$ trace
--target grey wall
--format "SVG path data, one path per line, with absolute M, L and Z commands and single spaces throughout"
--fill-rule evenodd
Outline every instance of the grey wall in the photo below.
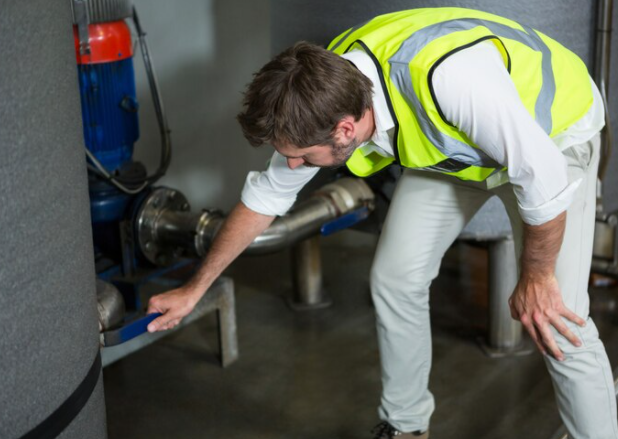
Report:
M 187 195 L 194 209 L 207 206 L 213 206 L 228 209 L 236 203 L 248 170 L 262 169 L 271 152 L 266 149 L 256 150 L 245 141 L 235 118 L 241 107 L 241 93 L 254 71 L 258 70 L 270 57 L 270 19 L 269 0 L 186 0 L 175 2 L 167 0 L 133 0 L 146 30 L 172 132 L 173 150 L 172 164 L 167 176 L 160 183 L 178 188 Z M 136 149 L 136 158 L 146 163 L 151 171 L 156 167 L 159 153 L 159 136 L 146 79 L 143 71 L 141 55 L 137 54 L 135 59 L 140 115 L 141 136 Z
M 378 2 L 371 0 L 341 0 L 335 2 L 331 0 L 313 0 L 309 2 L 301 0 L 273 0 L 272 11 L 272 49 L 275 54 L 297 41 L 303 39 L 317 43 L 324 44 L 344 30 L 373 16 L 398 10 L 422 7 L 455 6 L 478 9 L 497 14 L 526 23 L 540 30 L 567 46 L 581 57 L 591 67 L 593 54 L 594 22 L 596 18 L 596 0 L 523 0 L 506 2 L 497 0 L 382 0 Z M 606 207 L 612 210 L 618 209 L 618 152 L 613 155 L 605 184 Z M 610 82 L 610 108 L 614 121 L 618 124 L 618 80 L 615 79 Z M 618 54 L 616 38 L 614 38 L 613 53 L 611 68 L 613 79 L 618 75 Z M 618 28 L 618 7 L 614 7 L 614 28 Z M 618 126 L 613 129 L 617 149 L 618 145 Z

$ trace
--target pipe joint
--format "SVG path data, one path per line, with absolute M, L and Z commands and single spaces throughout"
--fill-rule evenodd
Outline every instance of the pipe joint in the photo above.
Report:
M 161 187 L 153 190 L 144 200 L 138 211 L 136 219 L 137 235 L 140 250 L 149 261 L 158 265 L 166 265 L 181 256 L 187 256 L 203 258 L 209 250 L 225 219 L 224 214 L 217 210 L 206 210 L 196 213 L 191 213 L 189 204 L 183 194 L 173 189 Z M 374 208 L 374 194 L 366 183 L 356 178 L 343 178 L 326 185 L 295 206 L 285 215 L 276 219 L 271 225 L 246 248 L 245 254 L 260 254 L 276 252 L 304 239 L 319 233 L 323 224 L 362 207 Z

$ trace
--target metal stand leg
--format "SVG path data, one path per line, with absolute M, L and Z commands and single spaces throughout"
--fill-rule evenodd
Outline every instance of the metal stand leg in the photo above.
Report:
M 218 301 L 217 315 L 219 330 L 219 336 L 220 356 L 221 364 L 224 368 L 228 366 L 238 359 L 239 355 L 238 349 L 235 304 L 235 298 L 232 280 L 229 281 L 230 286 L 225 288 Z
M 329 307 L 333 302 L 327 295 L 323 288 L 322 281 L 321 258 L 319 240 L 319 236 L 316 236 L 300 242 L 292 247 L 293 273 L 293 281 L 294 289 L 292 297 L 288 299 L 288 303 L 291 308 L 296 311 L 302 311 Z
M 526 355 L 534 351 L 522 341 L 522 325 L 511 317 L 508 301 L 517 283 L 518 277 L 515 247 L 512 237 L 507 238 L 490 242 L 488 252 L 489 262 L 488 266 L 489 270 L 489 331 L 487 339 L 482 345 L 484 352 L 491 357 L 500 357 L 518 355 Z

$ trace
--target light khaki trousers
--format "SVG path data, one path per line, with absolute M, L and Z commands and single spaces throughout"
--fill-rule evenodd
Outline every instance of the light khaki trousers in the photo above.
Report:
M 429 316 L 429 289 L 431 282 L 437 275 L 443 255 L 472 217 L 493 194 L 499 196 L 505 206 L 511 221 L 517 252 L 521 252 L 523 224 L 518 212 L 516 199 L 510 183 L 488 191 L 484 183 L 465 182 L 435 173 L 406 170 L 400 178 L 381 235 L 371 273 L 372 294 L 377 314 L 377 326 L 382 368 L 383 393 L 379 410 L 380 417 L 402 432 L 408 432 L 427 429 L 434 406 L 434 399 L 428 387 L 432 350 Z M 603 345 L 593 322 L 589 317 L 589 299 L 587 289 L 592 253 L 595 216 L 597 170 L 599 159 L 599 135 L 585 143 L 563 151 L 568 163 L 569 182 L 583 178 L 568 212 L 565 235 L 557 263 L 556 272 L 565 305 L 588 322 L 583 329 L 567 321 L 568 325 L 582 341 L 583 347 L 576 348 L 554 330 L 555 339 L 567 358 L 563 363 L 545 356 L 545 362 L 552 378 L 560 414 L 572 439 L 618 439 L 616 408 L 612 371 Z M 528 427 L 522 425 L 522 433 Z

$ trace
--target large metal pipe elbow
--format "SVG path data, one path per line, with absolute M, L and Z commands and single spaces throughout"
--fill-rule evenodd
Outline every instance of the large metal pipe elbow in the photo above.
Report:
M 146 258 L 155 264 L 164 265 L 182 255 L 201 258 L 205 256 L 225 219 L 224 215 L 216 210 L 207 210 L 197 213 L 191 213 L 187 200 L 180 192 L 167 188 L 157 188 L 143 201 L 136 218 L 137 235 L 139 247 Z M 296 205 L 286 215 L 276 218 L 273 223 L 248 246 L 244 254 L 263 254 L 276 252 L 306 238 L 319 233 L 323 224 L 363 207 L 374 209 L 374 194 L 366 183 L 356 178 L 343 178 L 324 186 Z
M 342 178 L 319 189 L 308 198 L 296 206 L 287 214 L 276 219 L 270 227 L 253 241 L 251 245 L 246 249 L 245 254 L 261 254 L 275 252 L 318 233 L 323 224 L 362 207 L 374 208 L 374 193 L 365 182 L 357 178 Z

